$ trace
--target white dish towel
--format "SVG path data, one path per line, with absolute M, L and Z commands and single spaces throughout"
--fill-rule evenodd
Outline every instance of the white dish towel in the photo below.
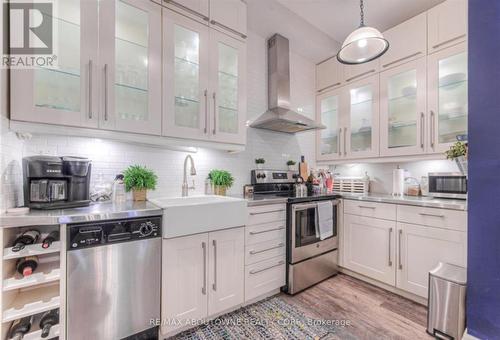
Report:
M 333 206 L 332 201 L 317 202 L 316 226 L 316 236 L 323 240 L 329 237 L 333 236 Z

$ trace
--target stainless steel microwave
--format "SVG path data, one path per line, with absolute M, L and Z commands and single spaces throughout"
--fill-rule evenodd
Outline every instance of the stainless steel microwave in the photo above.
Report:
M 460 173 L 428 173 L 428 196 L 444 198 L 467 199 L 467 176 Z

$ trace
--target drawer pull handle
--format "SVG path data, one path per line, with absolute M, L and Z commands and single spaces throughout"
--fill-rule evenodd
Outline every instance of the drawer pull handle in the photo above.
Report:
M 278 209 L 280 210 L 275 210 L 260 212 L 251 212 L 250 215 L 252 216 L 264 214 L 270 213 L 279 212 L 285 211 L 285 209 Z
M 268 248 L 260 250 L 253 250 L 249 251 L 249 254 L 252 255 L 262 253 L 267 251 L 276 249 L 281 248 L 284 246 L 284 243 L 279 243 L 278 245 Z
M 251 235 L 256 235 L 269 232 L 274 231 L 276 231 L 284 229 L 284 226 L 281 226 L 276 228 L 270 229 L 269 229 L 261 231 L 252 231 L 248 233 Z
M 365 206 L 359 205 L 359 208 L 370 209 L 376 209 L 376 207 L 369 206 Z
M 252 270 L 251 269 L 250 274 L 256 274 L 273 268 L 276 267 L 283 265 L 285 263 L 283 259 L 276 264 L 259 270 Z
M 445 216 L 446 215 L 439 214 L 423 213 L 419 213 L 420 215 L 425 216 L 436 217 L 440 218 L 444 218 Z

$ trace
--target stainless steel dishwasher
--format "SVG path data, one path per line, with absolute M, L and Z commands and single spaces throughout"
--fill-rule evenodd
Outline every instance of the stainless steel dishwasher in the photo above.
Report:
M 67 279 L 67 334 L 69 340 L 90 339 L 100 340 L 137 339 L 157 339 L 158 330 L 153 321 L 160 318 L 161 242 L 161 217 L 151 217 L 77 224 L 68 226 Z

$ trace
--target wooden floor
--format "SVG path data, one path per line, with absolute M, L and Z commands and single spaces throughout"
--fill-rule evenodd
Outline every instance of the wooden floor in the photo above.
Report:
M 295 306 L 305 313 L 309 318 L 328 320 L 349 320 L 350 324 L 345 330 L 340 329 L 331 338 L 344 339 L 432 339 L 425 331 L 427 314 L 426 307 L 374 286 L 343 274 L 334 277 L 322 282 L 311 288 L 294 296 L 282 294 L 282 298 L 287 302 Z

